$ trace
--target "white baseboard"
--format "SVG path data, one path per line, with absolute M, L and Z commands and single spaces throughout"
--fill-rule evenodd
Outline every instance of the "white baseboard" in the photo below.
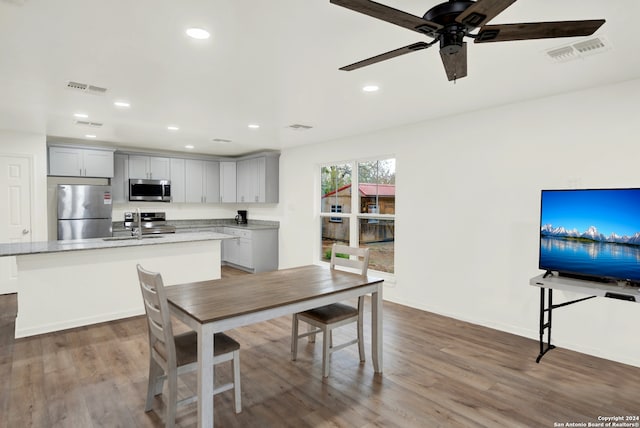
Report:
M 115 313 L 107 313 L 85 318 L 69 320 L 64 322 L 45 324 L 22 329 L 18 329 L 16 325 L 16 338 L 21 338 L 63 330 L 115 320 L 144 314 L 144 310 L 137 308 Z

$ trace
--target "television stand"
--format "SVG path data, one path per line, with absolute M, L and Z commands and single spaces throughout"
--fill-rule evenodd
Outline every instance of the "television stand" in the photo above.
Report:
M 602 297 L 613 298 L 626 301 L 635 302 L 640 301 L 640 288 L 631 286 L 623 286 L 608 282 L 602 282 L 575 278 L 564 276 L 560 276 L 547 272 L 530 279 L 530 285 L 540 287 L 540 304 L 539 341 L 540 351 L 535 363 L 539 363 L 543 356 L 549 351 L 555 348 L 551 343 L 552 311 L 556 309 L 597 297 Z M 553 289 L 585 294 L 589 296 L 582 298 L 569 301 L 558 304 L 553 304 Z M 544 339 L 545 333 L 547 337 L 546 344 Z

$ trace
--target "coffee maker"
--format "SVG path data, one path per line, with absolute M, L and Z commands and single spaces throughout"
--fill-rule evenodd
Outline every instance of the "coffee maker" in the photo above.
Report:
M 238 215 L 236 215 L 235 220 L 237 224 L 247 224 L 248 220 L 247 215 L 247 211 L 245 210 L 238 210 Z

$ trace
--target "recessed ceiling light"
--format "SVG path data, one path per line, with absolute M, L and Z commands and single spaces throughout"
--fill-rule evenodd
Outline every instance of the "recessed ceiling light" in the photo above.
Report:
M 79 118 L 88 118 L 88 114 L 82 113 L 74 113 L 74 117 Z
M 194 149 L 194 146 L 192 145 L 185 145 L 185 148 L 188 149 Z
M 167 129 L 171 131 L 175 131 L 179 130 L 179 127 L 172 125 L 168 126 L 167 125 Z
M 207 39 L 210 37 L 210 33 L 207 31 L 203 29 L 199 28 L 190 28 L 186 30 L 186 33 L 189 37 L 200 40 Z
M 88 138 L 92 139 L 97 137 L 96 135 L 92 134 L 86 134 L 85 137 Z
M 362 90 L 365 92 L 375 92 L 379 90 L 379 87 L 376 85 L 367 85 L 362 88 Z
M 116 101 L 115 100 L 114 105 L 118 107 L 126 108 L 130 107 L 130 103 L 126 101 Z
M 250 124 L 247 126 L 251 129 L 256 129 L 260 128 L 260 125 L 256 124 Z

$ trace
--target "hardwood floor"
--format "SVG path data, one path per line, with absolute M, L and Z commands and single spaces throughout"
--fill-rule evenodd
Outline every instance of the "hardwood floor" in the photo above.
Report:
M 371 367 L 369 313 L 365 314 L 366 363 L 360 365 L 355 345 L 332 355 L 330 378 L 322 380 L 321 342 L 310 345 L 301 340 L 297 362 L 290 361 L 290 336 L 291 320 L 289 316 L 227 332 L 241 344 L 242 413 L 237 415 L 233 412 L 233 395 L 231 391 L 215 397 L 216 427 L 553 427 L 554 423 L 581 422 L 598 422 L 598 416 L 635 416 L 640 414 L 640 369 L 562 349 L 552 350 L 539 365 L 534 362 L 539 348 L 535 341 L 386 302 L 384 306 L 384 373 L 376 376 Z M 163 423 L 155 412 L 144 413 L 148 364 L 146 324 L 143 316 L 16 340 L 8 419 L 8 427 L 158 427 Z M 181 427 L 196 427 L 196 405 L 192 404 L 178 410 L 177 424 Z M 179 387 L 184 394 L 196 385 L 194 375 L 183 377 Z M 335 335 L 335 343 L 351 336 L 354 325 Z M 225 379 L 231 374 L 228 366 L 216 367 L 216 377 Z M 222 275 L 241 274 L 225 268 Z M 157 401 L 157 408 L 162 411 L 162 402 Z

